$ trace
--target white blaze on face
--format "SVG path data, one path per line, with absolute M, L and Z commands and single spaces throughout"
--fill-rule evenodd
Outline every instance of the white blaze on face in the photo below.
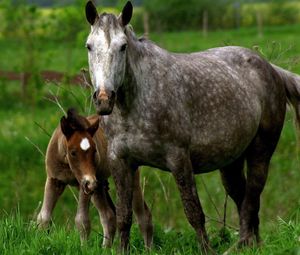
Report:
M 120 51 L 122 45 L 126 43 L 126 36 L 122 28 L 118 28 L 112 31 L 105 31 L 100 27 L 93 28 L 87 40 L 87 44 L 91 46 L 91 49 L 88 53 L 89 63 L 89 67 L 91 79 L 95 89 L 102 90 L 115 90 L 121 85 L 125 70 L 125 66 L 126 54 Z M 105 15 L 102 19 L 102 23 L 105 24 L 109 21 Z M 109 33 L 109 41 L 108 38 L 107 33 Z M 105 25 L 109 27 L 109 24 Z
M 89 64 L 89 69 L 91 73 L 91 77 L 95 88 L 102 89 L 104 89 L 105 67 L 107 60 L 106 54 L 107 56 L 109 46 L 107 41 L 105 37 L 104 31 L 100 29 L 96 29 L 98 30 L 92 32 L 89 36 L 88 41 L 87 39 L 87 44 L 91 45 L 92 50 L 88 52 Z
M 80 148 L 85 151 L 89 149 L 90 148 L 90 144 L 87 138 L 83 138 L 80 144 Z

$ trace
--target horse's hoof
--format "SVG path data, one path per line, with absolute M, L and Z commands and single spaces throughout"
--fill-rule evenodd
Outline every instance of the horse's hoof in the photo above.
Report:
M 258 244 L 258 243 L 255 236 L 251 235 L 252 236 L 249 236 L 245 238 L 241 238 L 238 243 L 238 248 L 241 248 L 246 246 L 250 247 L 253 246 L 257 246 Z
M 232 252 L 237 250 L 238 248 L 238 246 L 239 242 L 235 242 L 229 249 L 225 251 L 222 255 L 228 255 L 232 254 Z
M 208 242 L 207 242 L 200 244 L 200 248 L 201 254 L 208 255 L 215 255 L 217 254 L 214 250 L 210 245 Z

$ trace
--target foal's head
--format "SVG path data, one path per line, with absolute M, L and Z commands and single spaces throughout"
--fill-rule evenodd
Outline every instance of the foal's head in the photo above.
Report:
M 75 176 L 78 182 L 83 189 L 86 194 L 91 193 L 97 187 L 95 158 L 96 154 L 96 145 L 94 141 L 93 142 L 93 137 L 97 130 L 99 126 L 99 119 L 91 125 L 87 119 L 77 114 L 75 110 L 69 109 L 67 117 L 63 116 L 60 123 L 61 129 L 66 139 L 67 157 L 71 170 Z
M 118 17 L 112 14 L 103 13 L 100 16 L 91 0 L 86 5 L 86 17 L 91 26 L 91 31 L 87 39 L 86 46 L 88 50 L 89 69 L 91 78 L 95 91 L 93 98 L 97 109 L 98 114 L 105 115 L 109 114 L 112 112 L 114 104 L 116 91 L 122 84 L 124 79 L 126 58 L 127 42 L 127 38 L 125 32 L 125 28 L 132 16 L 132 4 L 128 1 L 121 13 Z

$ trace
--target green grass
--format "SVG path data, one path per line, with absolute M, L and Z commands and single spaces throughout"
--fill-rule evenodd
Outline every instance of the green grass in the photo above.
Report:
M 207 37 L 204 38 L 201 31 L 190 31 L 159 33 L 150 33 L 150 38 L 161 46 L 171 51 L 178 52 L 190 52 L 204 50 L 209 48 L 230 45 L 237 45 L 252 48 L 256 45 L 267 59 L 280 65 L 291 69 L 296 72 L 300 73 L 299 57 L 300 55 L 300 25 L 286 25 L 288 26 L 270 27 L 265 27 L 263 36 L 258 36 L 257 28 L 248 28 L 214 31 L 209 32 Z M 86 32 L 82 32 L 72 43 L 68 42 L 63 42 L 59 43 L 52 39 L 35 42 L 36 54 L 37 54 L 36 65 L 39 70 L 53 70 L 67 72 L 70 74 L 78 73 L 81 67 L 87 67 L 87 53 L 84 46 L 86 38 L 88 34 L 88 26 Z M 0 60 L 0 70 L 21 70 L 24 64 L 28 52 L 20 45 L 18 40 L 12 39 L 0 38 L 1 57 Z
M 100 224 L 95 224 L 91 239 L 86 246 L 80 248 L 78 234 L 73 230 L 76 205 L 71 191 L 67 189 L 58 203 L 53 219 L 55 225 L 49 234 L 38 231 L 28 223 L 35 219 L 42 198 L 45 179 L 44 158 L 34 146 L 45 152 L 49 137 L 39 126 L 51 133 L 57 125 L 63 114 L 59 107 L 43 98 L 51 96 L 50 90 L 58 96 L 64 109 L 75 105 L 81 112 L 89 106 L 89 92 L 73 86 L 65 86 L 59 89 L 51 84 L 40 84 L 43 88 L 38 92 L 31 86 L 30 91 L 35 102 L 28 100 L 21 95 L 19 82 L 0 81 L 0 216 L 0 245 L 0 254 L 65 254 L 87 254 L 92 248 L 92 253 L 102 253 L 98 245 L 102 236 L 95 233 L 101 232 Z M 296 141 L 295 128 L 293 122 L 293 114 L 288 112 L 280 141 L 271 163 L 270 172 L 266 187 L 262 195 L 261 208 L 261 226 L 262 236 L 265 244 L 261 249 L 245 250 L 242 254 L 299 254 L 299 225 L 298 214 L 300 206 L 300 177 L 299 146 Z M 273 62 L 299 73 L 300 40 L 299 25 L 281 27 L 265 28 L 264 37 L 258 37 L 255 28 L 209 32 L 208 37 L 203 37 L 201 32 L 188 32 L 157 34 L 151 34 L 151 39 L 171 51 L 180 52 L 189 52 L 227 45 L 240 45 L 252 48 L 257 44 L 262 53 Z M 156 245 L 153 254 L 188 254 L 197 253 L 195 237 L 185 217 L 175 182 L 170 174 L 145 167 L 142 170 L 142 184 L 145 191 L 145 198 L 153 213 L 153 218 L 156 225 Z M 55 70 L 75 74 L 83 66 L 87 66 L 86 49 L 80 44 L 54 43 L 50 41 L 39 44 L 38 58 L 40 70 Z M 218 241 L 218 230 L 222 226 L 217 222 L 222 220 L 225 195 L 218 171 L 196 177 L 199 195 L 207 218 L 207 225 L 213 244 Z M 0 38 L 1 53 L 0 69 L 9 70 L 21 70 L 23 53 L 17 41 Z M 227 223 L 234 228 L 238 229 L 238 217 L 233 203 L 229 198 L 227 212 Z M 230 247 L 236 240 L 236 234 L 233 230 L 230 234 L 230 244 L 216 245 L 216 249 L 221 252 Z M 132 236 L 133 247 L 142 247 L 141 239 L 135 226 Z M 92 207 L 91 216 L 93 222 L 99 222 L 96 210 Z M 111 191 L 115 201 L 114 185 L 111 181 Z M 20 212 L 18 216 L 12 216 L 16 211 Z M 71 47 L 70 53 L 65 51 Z
M 118 241 L 116 241 L 112 249 L 103 249 L 100 245 L 102 242 L 102 232 L 93 230 L 88 241 L 81 246 L 78 233 L 73 227 L 67 228 L 58 225 L 54 225 L 46 231 L 38 230 L 34 222 L 25 222 L 20 214 L 17 214 L 0 220 L 0 244 L 0 254 L 4 255 L 25 254 L 117 254 L 118 248 L 117 249 Z M 300 230 L 299 217 L 287 222 L 279 218 L 269 232 L 263 235 L 265 242 L 258 247 L 238 249 L 236 247 L 237 236 L 235 232 L 227 230 L 225 239 L 222 239 L 219 231 L 210 229 L 209 233 L 212 248 L 219 254 L 220 254 L 231 248 L 230 254 L 257 254 L 268 255 L 273 254 L 284 255 L 300 255 Z M 136 225 L 133 225 L 131 235 L 131 254 L 199 254 L 198 244 L 194 232 L 190 230 L 178 231 L 165 231 L 159 226 L 155 226 L 153 249 L 149 252 L 144 249 L 142 238 Z

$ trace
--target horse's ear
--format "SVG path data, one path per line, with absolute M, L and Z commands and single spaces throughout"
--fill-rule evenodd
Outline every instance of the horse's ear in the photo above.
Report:
M 60 125 L 62 132 L 67 139 L 67 140 L 73 135 L 74 131 L 74 130 L 65 117 L 66 116 L 63 116 L 60 121 Z
M 119 22 L 120 20 L 121 25 L 125 27 L 130 21 L 132 16 L 133 8 L 132 4 L 129 0 L 124 7 L 122 11 L 122 12 L 119 17 Z
M 85 8 L 86 16 L 87 21 L 92 25 L 94 25 L 98 17 L 98 13 L 96 8 L 92 1 L 88 1 Z
M 93 137 L 97 130 L 98 130 L 99 124 L 99 118 L 97 118 L 97 119 L 87 130 L 88 133 Z

